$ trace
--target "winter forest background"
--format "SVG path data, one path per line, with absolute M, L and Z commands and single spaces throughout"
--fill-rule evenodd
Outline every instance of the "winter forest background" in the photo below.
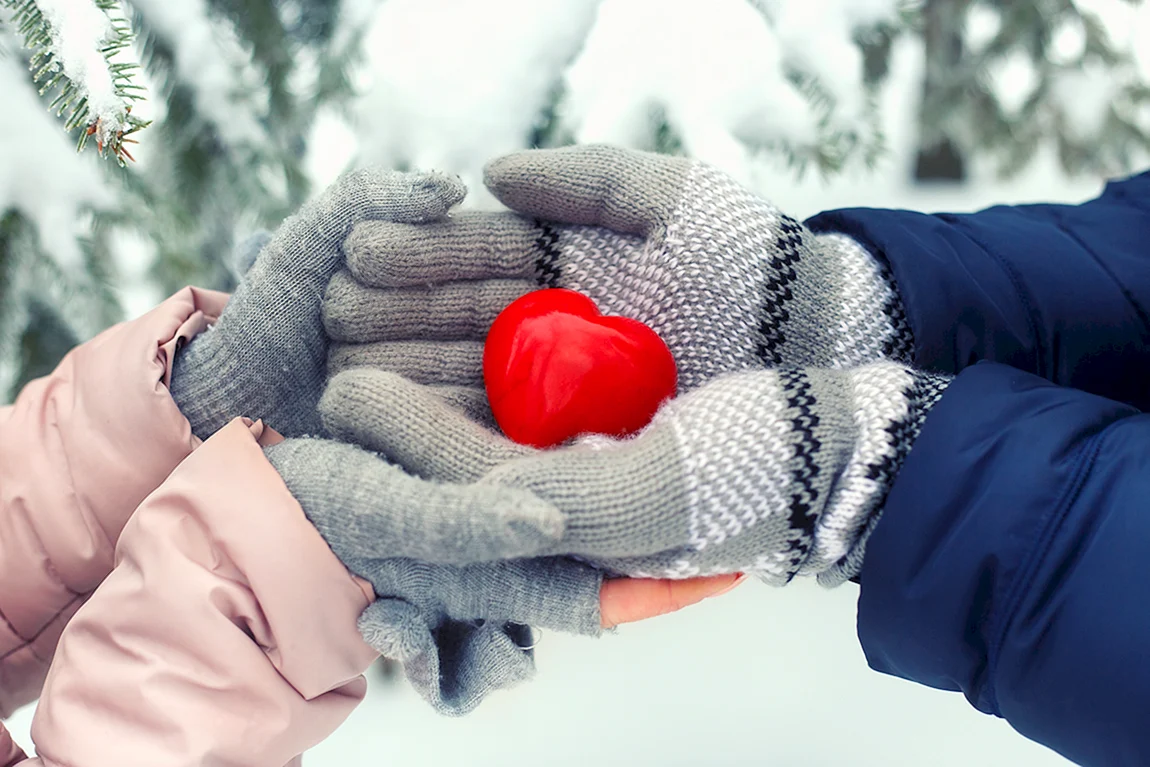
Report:
M 468 206 L 492 206 L 479 181 L 483 162 L 520 147 L 598 140 L 697 156 L 733 174 L 796 217 L 854 204 L 965 211 L 1000 202 L 1086 200 L 1106 179 L 1150 165 L 1150 7 L 1124 0 L 920 0 L 131 0 L 0 0 L 0 401 L 52 367 L 67 349 L 116 321 L 138 315 L 184 284 L 231 289 L 230 253 L 251 232 L 274 224 L 348 168 L 370 163 L 457 171 L 472 187 Z M 538 681 L 494 698 L 464 720 L 440 720 L 403 683 L 376 678 L 367 704 L 307 762 L 316 765 L 572 764 L 987 765 L 1065 765 L 1064 761 L 969 708 L 960 696 L 926 690 L 869 672 L 854 637 L 854 587 L 827 592 L 802 584 L 777 591 L 754 585 L 685 612 L 628 628 L 599 642 L 547 634 L 538 650 Z M 141 66 L 118 70 L 138 95 L 129 119 L 152 124 L 133 135 L 127 167 L 75 143 L 92 116 L 80 111 L 71 133 L 37 92 L 21 25 L 31 12 L 99 5 L 137 36 L 112 61 Z M 27 709 L 12 724 L 17 738 L 27 744 Z

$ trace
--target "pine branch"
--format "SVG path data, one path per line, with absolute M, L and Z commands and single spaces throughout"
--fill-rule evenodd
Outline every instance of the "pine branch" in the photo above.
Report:
M 990 157 L 1002 177 L 1014 176 L 1027 167 L 1043 147 L 1054 147 L 1063 169 L 1069 174 L 1096 173 L 1107 175 L 1130 170 L 1150 145 L 1150 128 L 1140 116 L 1146 111 L 1138 96 L 1149 87 L 1134 64 L 1130 51 L 1117 48 L 1101 18 L 1073 0 L 1012 0 L 1008 3 L 983 4 L 999 16 L 999 30 L 986 42 L 949 53 L 944 45 L 934 47 L 935 69 L 924 97 L 922 131 L 926 145 L 940 135 L 957 142 L 967 154 Z M 1001 85 L 996 79 L 1005 65 L 1020 57 L 1033 65 L 1033 82 L 1019 104 L 1002 100 Z M 1065 87 L 1089 88 L 1088 76 L 1111 95 L 1101 109 L 1094 99 L 1081 104 Z M 1057 51 L 1054 33 L 1065 28 L 1080 30 L 1081 40 L 1077 50 Z M 933 0 L 928 6 L 948 12 L 955 10 L 954 0 Z M 950 31 L 961 33 L 961 20 L 971 8 L 961 8 L 960 23 Z M 1129 5 L 1140 6 L 1143 0 L 1126 0 Z
M 65 129 L 70 132 L 79 129 L 78 150 L 82 151 L 90 139 L 94 140 L 101 155 L 110 154 L 122 165 L 132 157 L 125 145 L 136 142 L 130 137 L 150 123 L 131 115 L 132 103 L 143 99 L 143 88 L 133 80 L 138 65 L 132 62 L 115 61 L 116 56 L 132 44 L 133 36 L 130 25 L 122 15 L 119 0 L 0 0 L 0 6 L 12 10 L 12 19 L 31 56 L 29 64 L 41 94 L 53 96 L 49 109 L 65 119 Z

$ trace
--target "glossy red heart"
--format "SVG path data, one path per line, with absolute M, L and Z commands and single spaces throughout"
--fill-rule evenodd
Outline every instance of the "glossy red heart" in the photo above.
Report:
M 627 436 L 646 426 L 662 402 L 676 394 L 677 374 L 674 360 L 666 344 L 652 329 L 635 319 L 603 316 L 590 298 L 571 290 L 552 288 L 531 292 L 509 305 L 495 320 L 486 339 L 483 362 L 486 390 L 496 421 L 510 440 L 541 448 L 554 446 L 582 433 Z

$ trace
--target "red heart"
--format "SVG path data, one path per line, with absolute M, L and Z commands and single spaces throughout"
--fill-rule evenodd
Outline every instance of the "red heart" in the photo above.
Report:
M 652 329 L 635 319 L 603 316 L 590 298 L 570 290 L 554 288 L 534 291 L 511 303 L 494 321 L 486 339 L 483 362 L 485 385 L 494 416 L 505 434 L 516 442 L 542 448 L 554 446 L 580 434 L 595 433 L 613 436 L 627 436 L 645 427 L 663 401 L 675 395 L 677 380 L 676 366 L 668 347 Z

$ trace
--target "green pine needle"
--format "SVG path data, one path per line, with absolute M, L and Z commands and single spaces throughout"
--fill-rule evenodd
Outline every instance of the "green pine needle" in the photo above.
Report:
M 29 63 L 33 80 L 42 95 L 51 95 L 49 109 L 59 117 L 66 116 L 65 129 L 69 132 L 79 130 L 77 150 L 81 152 L 94 136 L 102 156 L 112 156 L 122 167 L 132 156 L 124 144 L 135 143 L 131 136 L 151 123 L 131 115 L 131 105 L 143 99 L 144 88 L 133 81 L 138 65 L 132 62 L 114 62 L 112 58 L 131 45 L 134 37 L 129 23 L 121 14 L 120 0 L 92 0 L 95 6 L 107 14 L 111 22 L 112 36 L 100 49 L 112 80 L 114 92 L 124 106 L 114 130 L 102 124 L 100 118 L 91 111 L 83 85 L 72 80 L 64 71 L 54 49 L 51 26 L 34 0 L 0 0 L 0 7 L 12 10 L 12 20 L 31 55 Z

